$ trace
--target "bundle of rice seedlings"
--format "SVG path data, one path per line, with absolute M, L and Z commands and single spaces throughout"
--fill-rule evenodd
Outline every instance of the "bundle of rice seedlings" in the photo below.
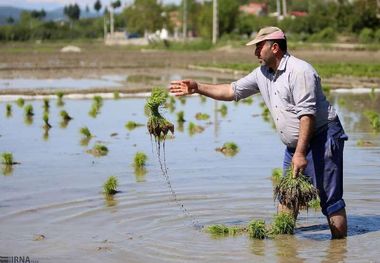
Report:
M 260 239 L 264 239 L 267 237 L 268 233 L 264 220 L 252 220 L 248 225 L 248 231 L 249 235 L 251 238 Z
M 271 226 L 271 229 L 269 233 L 270 235 L 289 234 L 294 234 L 295 224 L 295 220 L 292 214 L 290 213 L 285 212 L 281 212 L 275 216 Z
M 90 150 L 87 151 L 97 157 L 103 156 L 107 155 L 109 150 L 108 149 L 105 145 L 99 144 L 95 144 L 93 148 Z
M 168 94 L 166 90 L 162 88 L 153 88 L 150 96 L 147 100 L 145 107 L 145 110 L 148 116 L 147 128 L 150 134 L 154 136 L 154 138 L 160 141 L 162 135 L 164 139 L 169 131 L 174 134 L 174 125 L 171 123 L 160 114 L 160 108 L 165 104 Z
M 16 101 L 16 103 L 20 108 L 24 106 L 25 100 L 24 99 L 20 97 L 20 99 L 19 97 Z
M 272 171 L 272 178 L 273 182 L 277 182 L 276 183 L 280 181 L 282 176 L 283 172 L 281 168 L 274 168 Z
M 63 111 L 60 111 L 60 116 L 61 116 L 63 121 L 68 121 L 72 120 L 72 118 L 65 110 L 61 110 Z
M 8 103 L 7 105 L 6 103 L 6 117 L 10 117 L 12 114 L 12 105 Z
M 24 108 L 24 112 L 26 117 L 32 117 L 34 114 L 33 106 L 30 104 L 26 105 Z
M 52 127 L 50 123 L 49 122 L 49 114 L 46 112 L 44 112 L 43 117 L 44 124 L 43 127 L 45 129 L 50 129 Z
M 226 116 L 228 112 L 228 108 L 226 104 L 222 104 L 220 108 L 218 110 L 221 114 L 222 117 L 225 117 Z
M 200 133 L 204 131 L 204 127 L 203 127 L 192 122 L 189 122 L 188 129 L 190 137 L 191 136 L 195 134 L 196 133 Z
M 83 127 L 81 128 L 80 129 L 80 134 L 82 135 L 86 138 L 91 138 L 93 136 L 90 131 L 88 127 Z
M 2 164 L 7 165 L 12 165 L 17 163 L 15 161 L 14 163 L 13 154 L 9 152 L 4 152 L 1 154 L 1 158 Z
M 64 104 L 63 99 L 64 93 L 62 91 L 58 91 L 56 94 L 57 98 L 57 106 L 63 106 Z
M 207 227 L 206 231 L 215 236 L 219 236 L 234 235 L 241 233 L 244 231 L 244 228 L 237 226 L 229 226 L 231 227 L 221 224 L 217 224 L 215 225 L 211 225 Z
M 48 112 L 50 107 L 50 102 L 48 98 L 44 98 L 43 101 L 43 106 L 44 112 Z
M 278 199 L 280 203 L 288 208 L 294 212 L 294 217 L 297 218 L 299 208 L 302 207 L 308 208 L 311 200 L 318 198 L 318 191 L 309 181 L 308 177 L 300 173 L 297 178 L 293 178 L 293 173 L 292 169 L 288 169 L 286 174 L 281 180 L 274 190 L 274 200 Z

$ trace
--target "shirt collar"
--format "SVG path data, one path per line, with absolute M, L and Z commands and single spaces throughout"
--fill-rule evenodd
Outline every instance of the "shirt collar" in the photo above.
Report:
M 282 58 L 279 65 L 277 69 L 277 71 L 285 71 L 287 62 L 290 56 L 290 55 L 287 51 Z

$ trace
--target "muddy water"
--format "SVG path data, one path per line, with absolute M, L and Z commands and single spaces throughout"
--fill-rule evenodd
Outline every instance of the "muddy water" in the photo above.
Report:
M 347 240 L 331 241 L 325 219 L 319 211 L 302 212 L 298 220 L 296 234 L 262 241 L 250 239 L 246 234 L 234 237 L 216 238 L 203 231 L 200 227 L 220 223 L 230 225 L 246 224 L 253 219 L 260 218 L 270 222 L 276 210 L 272 197 L 272 184 L 270 177 L 273 168 L 280 167 L 284 148 L 270 123 L 261 118 L 260 97 L 254 97 L 253 105 L 228 103 L 228 114 L 223 118 L 217 110 L 223 103 L 210 100 L 202 103 L 199 97 L 187 98 L 184 105 L 177 101 L 175 112 L 166 111 L 167 118 L 175 122 L 175 113 L 184 109 L 186 122 L 182 132 L 177 129 L 175 138 L 166 141 L 166 162 L 170 179 L 179 202 L 174 201 L 161 172 L 151 140 L 144 126 L 128 132 L 124 126 L 128 120 L 145 123 L 144 98 L 105 100 L 100 113 L 94 118 L 89 115 L 92 100 L 66 100 L 62 108 L 51 99 L 50 116 L 51 129 L 47 135 L 42 128 L 42 101 L 26 101 L 34 106 L 35 114 L 32 122 L 25 122 L 22 109 L 12 102 L 12 116 L 5 117 L 5 102 L 0 103 L 0 152 L 11 151 L 20 165 L 14 165 L 12 172 L 3 170 L 0 181 L 0 256 L 27 256 L 40 262 L 300 262 L 379 262 L 380 218 L 379 206 L 380 202 L 380 135 L 373 133 L 362 113 L 365 108 L 379 109 L 380 98 L 371 100 L 368 94 L 356 95 L 334 93 L 329 97 L 336 105 L 350 139 L 346 144 L 345 159 L 345 197 L 349 219 L 349 236 Z M 102 185 L 109 175 L 117 176 L 120 183 L 119 192 L 111 201 L 102 195 Z M 146 174 L 136 174 L 131 164 L 136 151 L 144 151 L 149 157 Z M 241 149 L 235 157 L 226 157 L 214 150 L 227 141 L 234 141 Z M 109 150 L 108 156 L 95 157 L 85 152 L 98 142 L 105 144 Z M 85 145 L 81 144 L 79 129 L 86 125 L 95 136 Z M 190 136 L 187 128 L 190 120 L 205 127 L 204 132 Z M 74 119 L 62 126 L 59 113 L 64 108 Z M 197 121 L 194 116 L 198 112 L 208 113 L 211 117 L 209 121 Z M 359 139 L 371 142 L 373 146 L 365 147 L 355 146 Z M 185 214 L 179 205 L 183 205 L 190 214 Z

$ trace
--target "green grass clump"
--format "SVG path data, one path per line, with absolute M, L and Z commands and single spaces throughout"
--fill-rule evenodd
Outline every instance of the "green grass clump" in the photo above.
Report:
M 279 200 L 280 204 L 284 205 L 295 213 L 294 216 L 296 218 L 300 207 L 305 207 L 307 210 L 310 201 L 318 197 L 318 191 L 309 181 L 308 177 L 304 176 L 303 174 L 299 174 L 296 178 L 293 178 L 293 173 L 292 169 L 288 169 L 286 174 L 281 180 L 274 190 L 274 198 Z
M 26 117 L 30 117 L 34 115 L 34 113 L 33 106 L 30 104 L 26 105 L 24 108 L 24 112 Z
M 260 239 L 264 239 L 267 237 L 268 233 L 264 220 L 252 220 L 248 225 L 248 231 L 249 235 L 251 238 Z
M 206 113 L 196 113 L 195 118 L 198 120 L 208 120 L 210 117 L 210 115 Z
M 13 157 L 13 154 L 9 152 L 5 152 L 1 154 L 1 156 L 2 164 L 7 165 L 11 165 L 15 164 Z
M 184 111 L 181 111 L 177 112 L 177 121 L 178 123 L 182 123 L 185 122 L 184 115 Z
M 117 177 L 113 176 L 110 176 L 107 180 L 103 185 L 103 189 L 105 194 L 108 195 L 113 195 L 117 193 L 118 181 Z
M 10 117 L 12 114 L 12 105 L 10 104 L 6 104 L 6 117 Z
M 376 112 L 371 110 L 366 110 L 368 111 L 364 111 L 364 114 L 367 118 L 368 119 L 373 130 L 377 132 L 380 131 L 380 117 L 379 113 Z
M 19 98 L 16 100 L 16 104 L 21 108 L 24 106 L 25 100 L 23 98 Z
M 80 128 L 80 134 L 86 138 L 91 138 L 93 136 L 90 131 L 88 127 L 84 127 Z
M 95 156 L 103 156 L 107 155 L 109 150 L 108 149 L 105 145 L 99 144 L 95 144 L 93 148 L 91 150 L 87 151 Z
M 238 153 L 239 149 L 239 148 L 236 143 L 232 142 L 225 142 L 222 147 L 217 148 L 214 150 L 219 151 L 228 156 L 234 156 Z
M 133 121 L 128 121 L 125 126 L 129 131 L 130 131 L 138 127 L 142 126 L 144 125 Z
M 284 171 L 280 168 L 274 168 L 272 171 L 272 180 L 276 182 L 279 182 L 281 179 L 283 172 Z
M 284 212 L 281 212 L 275 216 L 271 226 L 270 234 L 272 235 L 287 234 L 294 234 L 295 224 L 295 220 L 292 214 Z
M 65 110 L 61 110 L 63 111 L 60 111 L 60 115 L 63 121 L 68 121 L 72 120 L 72 118 Z
M 167 90 L 163 88 L 153 88 L 150 96 L 147 100 L 145 107 L 145 110 L 148 116 L 147 128 L 150 134 L 160 141 L 163 137 L 164 140 L 169 131 L 174 134 L 174 125 L 164 118 L 160 113 L 160 109 L 165 105 L 168 94 Z
M 135 168 L 139 168 L 144 167 L 148 158 L 146 154 L 142 152 L 137 152 L 134 157 L 134 166 Z

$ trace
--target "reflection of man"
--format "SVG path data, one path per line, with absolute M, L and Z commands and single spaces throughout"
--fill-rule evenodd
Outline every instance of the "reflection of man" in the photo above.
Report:
M 170 92 L 177 96 L 198 93 L 215 99 L 228 101 L 239 100 L 260 92 L 266 104 L 270 111 L 281 139 L 286 146 L 284 161 L 284 171 L 291 166 L 295 177 L 301 172 L 310 177 L 314 185 L 318 188 L 321 202 L 322 212 L 327 217 L 333 238 L 344 238 L 347 234 L 347 224 L 345 208 L 345 203 L 343 199 L 343 152 L 344 142 L 347 138 L 336 113 L 323 94 L 319 76 L 311 65 L 287 53 L 287 40 L 282 30 L 276 27 L 265 27 L 259 31 L 254 40 L 250 41 L 247 45 L 256 45 L 255 54 L 262 65 L 246 76 L 230 84 L 207 84 L 199 83 L 193 80 L 185 80 L 173 81 L 170 86 Z

